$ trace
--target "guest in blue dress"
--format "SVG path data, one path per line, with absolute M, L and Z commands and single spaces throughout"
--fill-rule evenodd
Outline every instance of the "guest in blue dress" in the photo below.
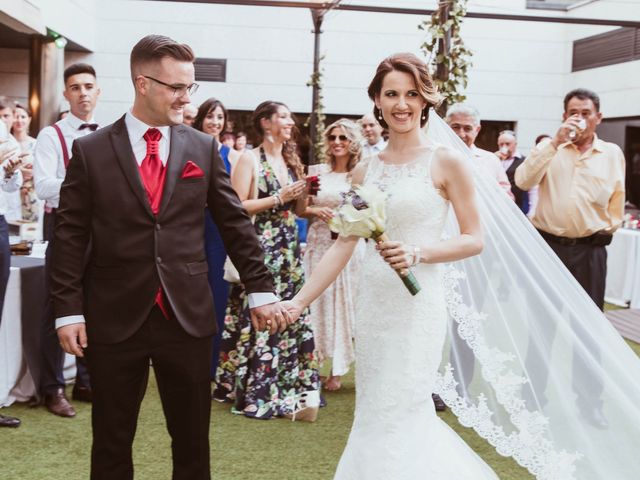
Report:
M 220 351 L 221 336 L 224 329 L 224 321 L 229 290 L 229 285 L 223 278 L 223 268 L 226 257 L 226 252 L 220 234 L 207 209 L 205 215 L 205 248 L 208 264 L 208 279 L 213 296 L 218 333 L 214 336 L 212 356 L 211 379 L 215 377 Z M 225 130 L 227 118 L 227 112 L 223 104 L 215 98 L 210 98 L 201 104 L 192 127 L 214 137 L 218 144 L 220 156 L 224 162 L 227 173 L 231 174 L 231 162 L 238 155 L 227 146 L 220 143 L 220 136 Z

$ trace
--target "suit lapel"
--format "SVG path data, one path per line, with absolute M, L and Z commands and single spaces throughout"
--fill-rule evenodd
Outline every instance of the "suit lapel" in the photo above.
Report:
M 134 194 L 151 217 L 155 218 L 151 210 L 140 176 L 136 160 L 133 152 L 123 115 L 114 125 L 110 133 L 111 141 L 119 163 Z
M 186 129 L 181 124 L 170 128 L 170 151 L 167 163 L 168 170 L 166 174 L 162 200 L 160 207 L 159 216 L 162 216 L 165 211 L 173 193 L 178 177 L 183 170 L 186 159 L 183 153 L 185 139 L 184 134 Z

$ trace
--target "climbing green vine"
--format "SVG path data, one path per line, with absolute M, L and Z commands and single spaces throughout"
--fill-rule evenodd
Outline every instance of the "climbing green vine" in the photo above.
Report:
M 324 131 L 326 127 L 325 122 L 326 117 L 324 113 L 323 96 L 322 90 L 323 86 L 323 75 L 322 68 L 319 68 L 317 73 L 312 73 L 310 80 L 307 82 L 307 86 L 317 88 L 318 95 L 317 100 L 313 110 L 307 119 L 304 125 L 306 127 L 310 127 L 313 115 L 315 115 L 315 125 L 316 125 L 314 138 L 310 139 L 310 146 L 313 151 L 313 158 L 311 163 L 319 163 L 323 161 L 326 151 L 324 136 Z M 325 56 L 320 56 L 321 63 Z
M 466 97 L 464 93 L 468 83 L 468 71 L 472 64 L 471 59 L 472 53 L 465 45 L 460 35 L 461 26 L 467 11 L 467 0 L 439 0 L 439 7 L 428 20 L 423 21 L 418 28 L 427 32 L 427 40 L 420 46 L 427 59 L 427 62 L 432 68 L 435 73 L 434 78 L 439 91 L 444 97 L 444 104 L 462 103 Z

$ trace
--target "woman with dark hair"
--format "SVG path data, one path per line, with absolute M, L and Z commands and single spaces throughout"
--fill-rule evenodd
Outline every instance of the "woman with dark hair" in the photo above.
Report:
M 324 164 L 315 166 L 314 171 L 310 166 L 309 173 L 318 173 L 320 187 L 316 196 L 312 198 L 304 216 L 311 218 L 311 224 L 308 230 L 304 261 L 306 271 L 309 276 L 336 238 L 327 225 L 333 216 L 333 209 L 340 205 L 343 193 L 349 191 L 351 173 L 361 159 L 363 140 L 360 127 L 353 121 L 343 118 L 335 122 L 326 128 L 324 135 L 327 153 Z M 341 377 L 347 373 L 354 359 L 353 338 L 353 326 L 357 279 L 365 242 L 359 242 L 358 251 L 353 256 L 349 264 L 336 280 L 310 307 L 310 316 L 313 329 L 318 359 L 321 363 L 328 358 L 332 358 L 332 367 L 330 376 L 322 381 L 325 390 L 334 391 L 341 387 Z
M 208 266 L 208 278 L 213 297 L 218 331 L 213 340 L 211 378 L 214 380 L 220 351 L 220 347 L 229 290 L 229 286 L 223 277 L 223 268 L 226 257 L 226 252 L 219 232 L 208 211 L 205 211 L 205 244 Z M 231 174 L 231 165 L 230 156 L 233 155 L 230 148 L 220 142 L 220 135 L 224 130 L 227 118 L 227 112 L 223 104 L 215 98 L 210 98 L 200 105 L 192 127 L 197 130 L 212 136 L 217 140 L 220 156 L 224 162 L 227 173 Z
M 242 284 L 234 284 L 230 291 L 214 398 L 223 401 L 234 401 L 233 412 L 254 418 L 265 419 L 280 416 L 290 416 L 295 419 L 314 421 L 319 404 L 319 379 L 316 360 L 314 356 L 314 340 L 310 322 L 306 311 L 285 329 L 274 335 L 252 329 L 248 298 Z M 255 217 L 255 230 L 264 251 L 265 263 L 273 275 L 277 295 L 283 299 L 291 299 L 303 284 L 304 275 L 295 216 L 304 213 L 307 205 L 306 186 L 303 167 L 297 152 L 294 135 L 295 123 L 287 106 L 280 102 L 268 101 L 259 105 L 252 116 L 255 129 L 262 136 L 262 143 L 256 148 L 243 153 L 232 173 L 232 183 L 249 214 Z M 307 406 L 303 414 L 297 415 L 303 406 Z

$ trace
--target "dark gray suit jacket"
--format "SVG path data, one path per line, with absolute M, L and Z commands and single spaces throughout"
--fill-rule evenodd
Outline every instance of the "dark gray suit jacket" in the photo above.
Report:
M 240 273 L 248 293 L 273 291 L 272 278 L 264 264 L 263 254 L 248 216 L 231 185 L 213 138 L 183 125 L 172 127 L 166 179 L 160 210 L 156 219 L 151 211 L 131 147 L 123 116 L 118 122 L 74 141 L 72 157 L 61 189 L 60 206 L 57 212 L 52 274 L 52 292 L 56 317 L 84 314 L 89 340 L 102 343 L 115 343 L 126 339 L 138 330 L 149 314 L 161 284 L 178 323 L 192 336 L 202 337 L 216 333 L 216 324 L 212 298 L 207 278 L 208 270 L 204 246 L 204 215 L 207 204 L 220 232 L 227 251 Z M 201 178 L 182 178 L 184 166 L 190 160 L 204 172 Z M 91 246 L 88 262 L 84 258 L 90 240 Z

